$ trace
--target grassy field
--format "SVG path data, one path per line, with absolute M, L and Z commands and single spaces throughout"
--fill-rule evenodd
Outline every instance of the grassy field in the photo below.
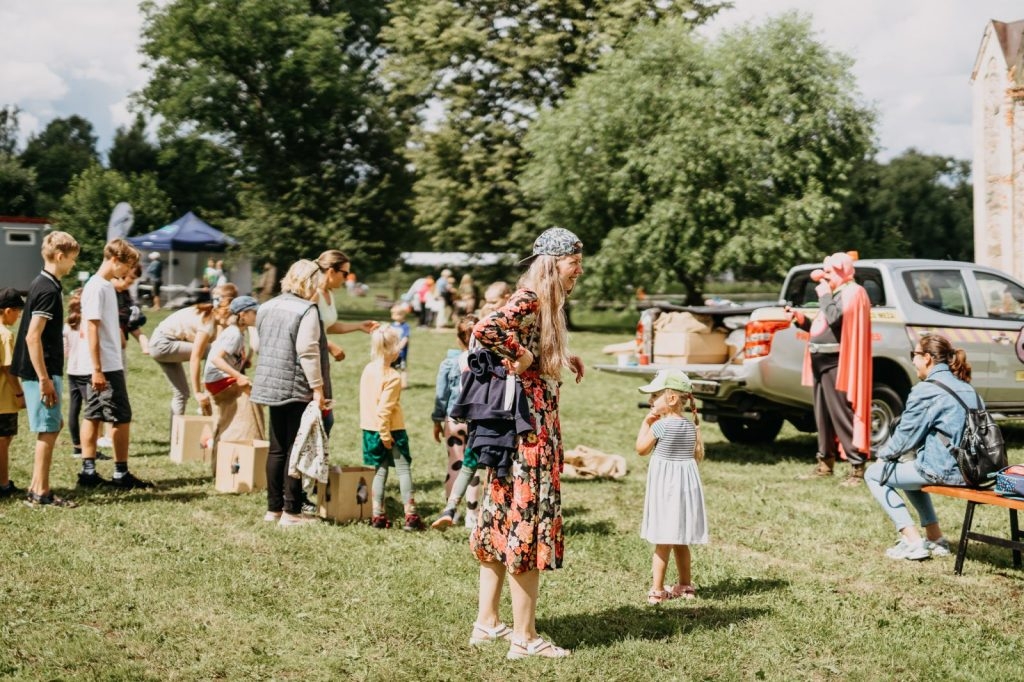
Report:
M 758 448 L 731 446 L 713 425 L 705 427 L 709 456 L 702 469 L 713 541 L 694 551 L 695 601 L 646 606 L 651 548 L 638 537 L 647 465 L 631 452 L 641 413 L 634 379 L 589 371 L 582 385 L 564 385 L 562 420 L 566 441 L 626 455 L 632 468 L 625 481 L 564 482 L 563 493 L 567 550 L 564 569 L 543 576 L 538 622 L 541 633 L 576 651 L 570 660 L 506 662 L 504 645 L 472 649 L 466 645 L 475 612 L 477 570 L 461 528 L 412 534 L 360 525 L 319 525 L 284 531 L 262 521 L 265 496 L 217 494 L 203 464 L 173 465 L 167 457 L 169 388 L 155 364 L 131 346 L 129 381 L 137 417 L 132 438 L 132 470 L 159 485 L 153 492 L 71 491 L 78 467 L 65 430 L 58 444 L 53 475 L 56 490 L 73 494 L 81 508 L 32 510 L 15 500 L 0 501 L 0 677 L 23 679 L 178 680 L 237 679 L 357 680 L 432 679 L 746 680 L 1017 679 L 1024 636 L 1019 624 L 1024 574 L 1013 569 L 1009 551 L 977 544 L 970 549 L 963 577 L 952 575 L 952 558 L 917 563 L 888 561 L 882 553 L 896 535 L 865 489 L 842 489 L 834 481 L 794 481 L 813 461 L 814 437 L 786 428 L 774 446 Z M 435 366 L 454 340 L 452 334 L 414 330 L 410 353 L 412 385 L 402 397 L 412 442 L 417 499 L 426 518 L 441 510 L 445 454 L 429 435 Z M 338 415 L 331 457 L 336 463 L 359 464 L 355 383 L 369 353 L 365 334 L 341 337 L 349 359 L 333 366 Z M 572 344 L 590 366 L 602 360 L 601 346 L 629 338 L 623 333 L 578 332 Z M 28 483 L 32 438 L 23 430 L 12 448 L 13 479 L 23 487 Z M 983 507 L 975 517 L 978 530 L 1006 535 L 1006 512 Z M 944 499 L 936 502 L 948 538 L 957 537 L 963 505 Z M 1011 461 L 1023 461 L 1024 430 L 1010 428 Z M 396 480 L 389 482 L 389 512 L 401 513 Z M 100 474 L 110 476 L 111 464 L 100 462 Z

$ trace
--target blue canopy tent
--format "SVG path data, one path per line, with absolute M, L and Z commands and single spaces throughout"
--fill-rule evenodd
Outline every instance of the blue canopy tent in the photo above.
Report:
M 169 252 L 168 261 L 168 269 L 164 277 L 164 282 L 169 285 L 182 284 L 187 285 L 200 274 L 203 261 L 199 254 L 220 254 L 226 251 L 228 247 L 237 245 L 237 240 L 212 227 L 190 211 L 177 220 L 148 234 L 128 238 L 129 242 L 142 251 Z M 175 265 L 179 266 L 178 278 L 175 277 Z M 188 278 L 181 282 L 176 280 L 183 277 Z

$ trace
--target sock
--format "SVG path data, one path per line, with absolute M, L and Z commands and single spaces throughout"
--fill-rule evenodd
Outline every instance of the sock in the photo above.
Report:
M 77 455 L 81 455 L 82 454 L 82 450 L 80 445 L 77 445 L 73 446 L 73 453 Z
M 128 461 L 122 462 L 115 462 L 115 469 L 113 477 L 117 479 L 123 478 L 128 472 Z
M 95 459 L 82 459 L 82 473 L 88 475 L 96 475 Z

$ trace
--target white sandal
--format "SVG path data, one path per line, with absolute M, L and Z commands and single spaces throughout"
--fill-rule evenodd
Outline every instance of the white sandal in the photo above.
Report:
M 495 626 L 491 627 L 482 625 L 478 623 L 474 623 L 472 633 L 469 642 L 470 646 L 477 646 L 483 644 L 487 644 L 511 637 L 513 630 L 508 626 L 503 623 L 499 622 Z
M 529 642 L 516 640 L 512 637 L 510 648 L 506 658 L 509 660 L 517 660 L 534 656 L 545 658 L 561 658 L 568 657 L 571 653 L 568 649 L 561 648 L 538 636 L 538 638 Z

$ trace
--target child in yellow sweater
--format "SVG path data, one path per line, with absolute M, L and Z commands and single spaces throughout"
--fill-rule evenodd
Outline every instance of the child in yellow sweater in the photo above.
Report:
M 397 330 L 390 327 L 380 327 L 371 334 L 371 360 L 364 369 L 360 381 L 360 426 L 362 430 L 363 458 L 364 465 L 375 467 L 376 471 L 372 487 L 373 494 L 371 526 L 382 529 L 390 527 L 391 523 L 384 510 L 384 489 L 389 469 L 392 465 L 397 469 L 404 506 L 406 531 L 422 530 L 425 526 L 416 511 L 411 474 L 411 456 L 400 400 L 402 385 L 400 373 L 390 365 L 398 358 L 401 338 Z

